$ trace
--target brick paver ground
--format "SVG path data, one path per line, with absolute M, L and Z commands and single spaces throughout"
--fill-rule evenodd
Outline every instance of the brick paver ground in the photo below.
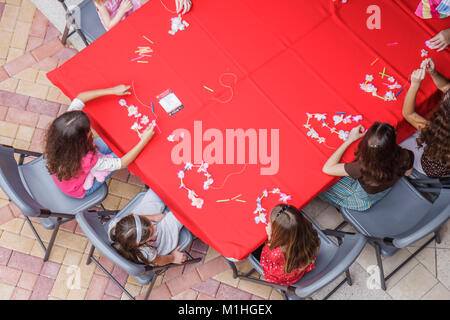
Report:
M 59 31 L 34 6 L 29 0 L 0 0 L 0 144 L 42 153 L 45 129 L 53 119 L 67 110 L 70 100 L 48 81 L 46 73 L 56 68 L 77 53 L 75 49 L 61 44 Z M 86 265 L 90 244 L 74 220 L 62 226 L 48 262 L 43 262 L 43 252 L 20 211 L 0 189 L 0 299 L 129 299 L 94 264 Z M 223 258 L 199 239 L 195 239 L 189 250 L 192 256 L 203 258 L 199 264 L 171 268 L 158 280 L 149 299 L 256 299 L 281 299 L 280 294 L 268 287 L 233 278 L 231 270 Z M 441 245 L 431 244 L 424 252 L 405 267 L 403 273 L 388 282 L 388 292 L 366 289 L 367 267 L 374 263 L 372 249 L 367 246 L 351 270 L 355 278 L 355 286 L 340 289 L 336 298 L 400 299 L 409 298 L 436 299 L 450 299 L 450 274 L 448 267 L 450 252 L 450 232 L 448 222 L 442 234 L 443 241 Z M 126 170 L 120 170 L 109 180 L 109 195 L 103 203 L 106 209 L 115 210 L 124 207 L 133 196 L 144 189 L 144 183 Z M 333 227 L 339 224 L 341 218 L 331 207 L 317 201 L 306 210 L 322 228 Z M 122 270 L 94 252 L 101 262 L 131 294 L 142 298 L 147 288 L 138 284 Z M 33 223 L 47 245 L 52 231 L 43 228 L 36 219 Z M 388 270 L 399 263 L 397 258 L 384 259 Z M 251 268 L 247 261 L 240 261 L 237 266 L 243 273 Z

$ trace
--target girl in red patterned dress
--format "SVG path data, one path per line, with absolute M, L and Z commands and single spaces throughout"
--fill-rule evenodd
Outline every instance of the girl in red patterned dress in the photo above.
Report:
M 260 255 L 260 261 L 266 281 L 282 285 L 289 285 L 298 282 L 303 275 L 309 271 L 315 268 L 314 263 L 320 247 L 320 240 L 316 231 L 311 224 L 302 214 L 298 209 L 290 205 L 279 204 L 272 209 L 266 230 L 268 237 L 267 242 L 263 245 Z M 259 254 L 261 247 L 253 253 L 256 258 Z

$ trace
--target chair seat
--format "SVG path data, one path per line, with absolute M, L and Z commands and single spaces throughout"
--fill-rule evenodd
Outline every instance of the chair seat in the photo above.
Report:
M 91 43 L 104 34 L 106 31 L 101 21 L 97 12 L 96 6 L 92 0 L 84 0 L 79 6 L 80 13 L 79 22 L 78 22 L 81 29 L 87 40 Z
M 101 202 L 106 198 L 108 191 L 106 184 L 103 184 L 101 187 L 91 194 L 81 199 L 79 199 L 68 196 L 62 192 L 54 182 L 45 165 L 45 159 L 41 157 L 19 167 L 19 172 L 22 180 L 30 195 L 40 203 L 42 207 L 57 213 L 62 213 L 75 214 L 86 210 Z M 50 218 L 50 221 L 54 221 L 57 218 Z
M 382 238 L 388 237 L 394 238 L 407 232 L 416 226 L 418 222 L 422 220 L 432 206 L 432 203 L 426 199 L 403 177 L 395 184 L 390 192 L 381 200 L 369 209 L 363 212 L 341 208 L 341 212 L 345 219 L 353 225 L 357 231 L 367 236 Z M 398 249 L 394 247 L 382 245 L 382 254 L 386 256 L 390 256 L 395 253 Z

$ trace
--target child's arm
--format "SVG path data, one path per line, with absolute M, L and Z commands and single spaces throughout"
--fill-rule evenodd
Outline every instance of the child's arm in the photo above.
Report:
M 412 73 L 411 78 L 411 84 L 409 89 L 405 97 L 402 112 L 402 114 L 406 121 L 407 121 L 418 130 L 423 129 L 427 123 L 426 119 L 421 116 L 415 112 L 415 106 L 416 96 L 420 86 L 421 82 L 425 76 L 425 69 L 417 69 Z
M 116 15 L 111 19 L 111 18 L 107 9 L 104 5 L 99 5 L 98 8 L 99 15 L 103 23 L 107 30 L 111 29 L 113 27 L 121 21 L 123 17 L 127 12 L 133 8 L 133 6 L 130 0 L 122 0 Z
M 130 86 L 124 85 L 120 85 L 113 87 L 109 88 L 86 91 L 79 94 L 76 98 L 80 100 L 84 103 L 97 98 L 108 95 L 119 95 L 117 96 L 129 95 L 132 93 L 128 91 L 130 88 Z
M 151 263 L 159 266 L 163 266 L 172 263 L 178 264 L 182 264 L 187 258 L 185 253 L 179 251 L 180 246 L 179 246 L 174 250 L 173 250 L 171 254 L 167 255 L 157 255 L 155 259 Z
M 136 159 L 136 158 L 152 138 L 154 134 L 154 126 L 152 125 L 145 130 L 141 136 L 141 141 L 132 149 L 121 158 L 121 169 L 126 167 Z
M 147 217 L 150 221 L 159 222 L 163 219 L 165 215 L 163 213 L 159 213 L 159 214 L 146 215 L 146 219 Z
M 435 64 L 431 58 L 424 59 L 421 65 L 421 68 L 426 70 L 430 75 L 431 76 L 433 81 L 436 86 L 440 91 L 445 92 L 450 89 L 450 83 L 447 78 L 446 78 L 435 69 Z
M 450 43 L 450 28 L 443 30 L 436 35 L 436 36 L 429 40 L 431 50 L 432 49 L 437 49 L 437 51 L 441 51 L 445 49 Z
M 354 142 L 361 138 L 365 133 L 364 126 L 360 125 L 351 130 L 347 140 L 343 142 L 341 146 L 337 149 L 327 161 L 324 165 L 322 171 L 328 175 L 337 176 L 346 176 L 350 175 L 345 171 L 344 163 L 340 163 L 342 156 L 348 147 Z

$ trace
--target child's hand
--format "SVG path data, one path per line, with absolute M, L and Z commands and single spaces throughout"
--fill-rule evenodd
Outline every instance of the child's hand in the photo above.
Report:
M 411 84 L 417 85 L 421 85 L 420 84 L 425 77 L 425 69 L 417 69 L 416 71 L 415 69 L 411 75 Z
M 133 6 L 130 0 L 122 0 L 120 6 L 118 10 L 123 14 L 124 14 L 129 11 L 133 8 Z
M 432 73 L 435 71 L 435 65 L 434 61 L 430 58 L 426 58 L 428 59 L 424 59 L 421 64 L 421 69 L 425 69 L 426 71 L 427 72 L 431 74 Z
M 146 129 L 141 135 L 141 141 L 142 141 L 146 144 L 151 140 L 154 134 L 154 127 L 155 126 L 151 125 L 146 128 Z
M 120 96 L 129 95 L 132 93 L 128 91 L 130 88 L 130 86 L 124 85 L 119 85 L 112 88 L 111 89 L 111 94 L 117 95 Z
M 359 125 L 355 127 L 350 131 L 347 141 L 351 142 L 355 142 L 356 141 L 365 135 L 365 131 L 366 132 L 363 126 L 361 125 Z
M 177 264 L 181 264 L 186 261 L 187 257 L 185 253 L 179 251 L 180 247 L 179 245 L 175 250 L 173 250 L 171 254 L 173 257 L 173 263 Z
M 176 6 L 176 10 L 179 14 L 184 7 L 184 9 L 182 13 L 183 14 L 187 13 L 191 8 L 192 4 L 191 0 L 175 0 Z
M 431 49 L 437 49 L 438 52 L 444 50 L 449 44 L 450 46 L 450 28 L 443 30 L 436 35 L 436 36 L 429 40 L 429 44 Z

